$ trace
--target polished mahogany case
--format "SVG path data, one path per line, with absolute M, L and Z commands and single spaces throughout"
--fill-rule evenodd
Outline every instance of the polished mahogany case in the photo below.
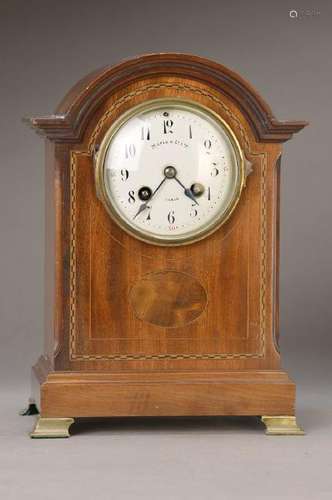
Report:
M 75 417 L 112 416 L 231 415 L 263 415 L 269 429 L 299 432 L 294 419 L 295 385 L 281 368 L 278 338 L 279 189 L 281 145 L 305 126 L 306 122 L 281 122 L 276 120 L 267 104 L 247 82 L 224 66 L 199 57 L 179 54 L 150 54 L 94 72 L 82 80 L 69 92 L 53 115 L 28 120 L 46 139 L 46 221 L 45 352 L 34 367 L 35 393 L 41 416 L 33 436 L 64 435 Z M 96 194 L 94 157 L 107 130 L 123 113 L 146 101 L 165 97 L 189 100 L 207 108 L 222 118 L 232 130 L 244 154 L 246 166 L 246 185 L 231 217 L 214 233 L 190 245 L 162 247 L 141 241 L 126 232 L 112 220 Z

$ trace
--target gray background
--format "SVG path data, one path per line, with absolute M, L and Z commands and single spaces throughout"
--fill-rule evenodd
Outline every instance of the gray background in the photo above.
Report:
M 332 497 L 331 428 L 331 262 L 332 248 L 331 225 L 331 194 L 332 174 L 330 150 L 332 5 L 329 1 L 215 0 L 210 2 L 179 0 L 148 1 L 2 0 L 0 5 L 1 165 L 0 189 L 1 253 L 1 299 L 0 390 L 2 395 L 0 437 L 0 492 L 5 499 L 24 497 L 52 499 L 61 494 L 63 498 L 155 498 L 160 499 L 209 498 L 260 498 L 323 499 Z M 298 416 L 309 434 L 304 438 L 267 438 L 253 419 L 204 419 L 185 421 L 121 421 L 79 425 L 75 438 L 65 441 L 30 441 L 25 437 L 33 422 L 31 417 L 17 417 L 17 409 L 24 404 L 29 393 L 30 366 L 35 362 L 42 349 L 43 301 L 43 204 L 44 200 L 43 141 L 21 123 L 22 116 L 50 113 L 72 85 L 91 70 L 137 54 L 162 51 L 188 52 L 212 58 L 237 71 L 259 90 L 279 119 L 302 119 L 310 121 L 310 126 L 285 145 L 282 168 L 281 215 L 281 341 L 284 366 L 298 382 Z M 299 19 L 291 19 L 288 12 L 298 8 Z

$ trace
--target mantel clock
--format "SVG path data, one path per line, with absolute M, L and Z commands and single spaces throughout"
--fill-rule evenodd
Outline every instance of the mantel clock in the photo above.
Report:
M 145 55 L 90 74 L 71 89 L 52 116 L 29 119 L 29 123 L 46 138 L 46 231 L 45 342 L 44 354 L 33 368 L 34 394 L 40 414 L 31 437 L 60 437 L 69 435 L 69 427 L 77 417 L 244 415 L 261 416 L 269 434 L 300 434 L 295 417 L 295 385 L 281 368 L 278 337 L 279 181 L 281 145 L 305 126 L 305 122 L 281 122 L 275 119 L 268 105 L 246 81 L 222 65 L 197 56 L 168 53 Z

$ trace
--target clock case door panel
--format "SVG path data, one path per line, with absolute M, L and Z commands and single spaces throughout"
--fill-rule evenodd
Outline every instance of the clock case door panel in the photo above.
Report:
M 272 255 L 267 259 L 271 249 L 273 220 L 268 220 L 268 183 L 274 172 L 279 146 L 258 145 L 250 133 L 240 124 L 243 119 L 230 101 L 197 82 L 172 78 L 172 82 L 158 78 L 158 82 L 152 79 L 135 84 L 125 89 L 125 95 L 134 96 L 124 100 L 122 93 L 113 95 L 102 107 L 89 127 L 83 147 L 70 149 L 70 177 L 71 191 L 70 214 L 70 276 L 71 288 L 69 346 L 69 359 L 72 366 L 80 366 L 80 362 L 117 370 L 155 369 L 220 368 L 231 365 L 237 360 L 241 366 L 264 366 L 265 361 L 277 363 L 278 354 L 266 358 L 269 298 L 266 293 L 267 283 L 272 270 Z M 94 176 L 94 152 L 106 132 L 118 117 L 133 106 L 157 97 L 169 97 L 193 101 L 210 108 L 224 119 L 232 129 L 252 166 L 252 172 L 249 176 L 238 205 L 228 221 L 217 231 L 199 242 L 178 247 L 162 247 L 142 242 L 123 231 L 110 217 L 97 197 Z M 157 299 L 153 296 L 144 306 L 150 310 L 150 317 L 140 317 L 132 298 L 132 290 L 148 279 L 153 287 L 160 278 L 162 272 L 164 277 Z M 186 308 L 189 316 L 178 327 L 174 317 L 166 327 L 157 322 L 161 311 L 186 315 Z M 206 297 L 205 303 L 196 304 L 192 286 L 185 286 L 186 280 L 201 287 Z M 175 292 L 172 279 L 183 281 L 180 298 Z M 199 316 L 191 320 L 190 309 L 200 308 Z M 122 98 L 123 105 L 111 113 L 111 110 Z
M 218 64 L 197 57 L 165 54 L 145 56 L 89 76 L 75 87 L 64 100 L 54 117 L 31 119 L 32 125 L 46 135 L 47 151 L 46 171 L 47 199 L 45 354 L 33 369 L 42 389 L 42 411 L 45 415 L 72 416 L 136 414 L 294 414 L 295 386 L 280 369 L 278 341 L 279 172 L 281 144 L 304 126 L 305 122 L 278 122 L 260 96 L 238 76 Z M 113 222 L 97 197 L 94 179 L 94 154 L 109 126 L 127 109 L 146 100 L 163 97 L 180 98 L 203 105 L 221 116 L 234 132 L 251 167 L 238 205 L 228 221 L 213 234 L 194 244 L 175 247 L 160 247 L 141 242 L 125 232 Z M 151 404 L 133 408 L 131 399 L 140 392 L 135 383 L 138 373 L 142 374 L 142 390 Z M 104 404 L 96 394 L 103 385 L 109 401 Z M 168 390 L 183 402 L 172 407 Z M 116 409 L 115 399 L 125 394 L 123 407 Z M 91 395 L 89 404 L 81 391 Z M 211 389 L 219 381 L 216 395 Z M 159 385 L 158 397 L 154 391 L 155 384 Z M 202 407 L 196 404 L 199 395 Z
M 75 242 L 75 269 L 71 269 L 76 302 L 71 304 L 76 321 L 71 324 L 71 357 L 74 362 L 88 355 L 93 362 L 95 356 L 102 356 L 105 360 L 123 361 L 127 359 L 139 359 L 147 361 L 170 360 L 183 356 L 206 359 L 225 359 L 245 354 L 249 357 L 263 357 L 264 345 L 261 311 L 261 289 L 267 276 L 261 275 L 261 280 L 250 281 L 250 273 L 261 274 L 261 239 L 259 222 L 260 204 L 251 203 L 246 191 L 237 210 L 227 225 L 203 241 L 179 248 L 162 248 L 143 243 L 123 232 L 109 217 L 104 208 L 96 198 L 93 182 L 93 163 L 91 157 L 76 155 L 77 195 Z M 132 292 L 146 279 L 152 284 L 161 281 L 158 297 L 147 297 L 145 306 L 150 311 L 139 317 L 137 299 Z M 184 317 L 177 322 L 176 317 L 169 319 L 166 328 L 160 314 L 173 312 Z M 185 316 L 186 310 L 191 307 L 198 309 L 198 317 Z M 176 293 L 174 280 L 183 282 L 180 297 Z M 195 285 L 200 286 L 203 291 L 201 298 L 195 297 Z M 250 214 L 256 210 L 256 217 Z

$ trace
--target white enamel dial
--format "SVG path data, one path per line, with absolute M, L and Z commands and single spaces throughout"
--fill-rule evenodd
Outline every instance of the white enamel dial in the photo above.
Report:
M 204 108 L 186 102 L 152 101 L 124 118 L 110 130 L 110 134 L 105 137 L 101 155 L 102 189 L 112 216 L 127 230 L 139 238 L 161 244 L 177 244 L 194 241 L 211 232 L 226 219 L 237 202 L 243 182 L 242 154 L 233 135 L 224 123 Z

